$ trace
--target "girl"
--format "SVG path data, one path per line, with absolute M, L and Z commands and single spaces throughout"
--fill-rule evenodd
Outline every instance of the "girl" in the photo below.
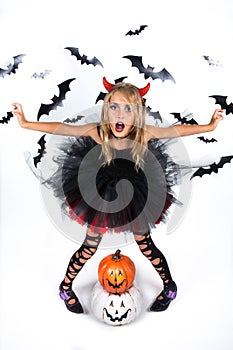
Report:
M 151 263 L 163 281 L 163 288 L 150 308 L 151 311 L 162 311 L 167 309 L 171 301 L 176 297 L 177 287 L 173 280 L 166 260 L 163 254 L 154 244 L 150 232 L 160 221 L 164 220 L 170 205 L 177 201 L 172 191 L 172 186 L 177 183 L 179 175 L 179 168 L 165 151 L 159 139 L 190 135 L 214 130 L 219 121 L 223 119 L 223 110 L 216 109 L 209 123 L 205 125 L 177 125 L 172 127 L 160 128 L 150 125 L 145 125 L 146 110 L 143 97 L 149 89 L 149 83 L 145 88 L 139 89 L 134 85 L 127 83 L 110 84 L 104 77 L 103 82 L 107 91 L 101 113 L 101 124 L 91 123 L 83 125 L 72 125 L 56 122 L 31 122 L 25 118 L 22 106 L 17 103 L 13 103 L 13 112 L 22 128 L 53 134 L 76 137 L 76 141 L 65 138 L 64 142 L 59 151 L 59 155 L 55 159 L 58 165 L 58 169 L 46 182 L 53 189 L 55 196 L 59 198 L 72 219 L 87 226 L 86 236 L 83 243 L 70 259 L 65 276 L 59 287 L 61 297 L 69 311 L 82 314 L 83 308 L 77 296 L 72 289 L 72 283 L 85 264 L 95 253 L 105 232 L 132 232 L 141 252 Z

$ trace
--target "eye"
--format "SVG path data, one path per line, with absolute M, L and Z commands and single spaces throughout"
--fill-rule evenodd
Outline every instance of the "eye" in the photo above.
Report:
M 123 274 L 121 270 L 119 270 L 118 275 L 118 276 L 122 276 Z
M 131 113 L 133 109 L 132 110 L 132 106 L 128 105 L 125 106 L 125 110 L 127 113 Z
M 114 276 L 114 272 L 113 269 L 110 273 L 110 276 Z
M 120 307 L 125 307 L 125 306 L 122 300 Z
M 109 306 L 113 307 L 113 302 L 112 300 Z
M 119 110 L 119 108 L 115 103 L 114 105 L 113 103 L 109 105 L 110 110 L 115 112 Z

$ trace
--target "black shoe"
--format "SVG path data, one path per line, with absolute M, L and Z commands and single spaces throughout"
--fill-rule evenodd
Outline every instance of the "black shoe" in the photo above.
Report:
M 59 294 L 60 298 L 64 301 L 66 306 L 68 310 L 74 313 L 84 313 L 82 306 L 78 298 L 75 294 L 72 289 L 68 289 L 66 290 L 62 288 L 62 285 L 60 285 L 59 290 L 60 290 Z M 75 301 L 73 304 L 69 303 L 70 299 L 71 300 L 74 299 Z
M 164 288 L 164 289 L 159 295 L 154 302 L 150 308 L 150 311 L 163 311 L 167 309 L 171 302 L 171 301 L 175 299 L 177 295 L 177 287 L 174 281 L 172 281 L 168 286 Z M 162 297 L 161 301 L 157 299 L 160 297 Z

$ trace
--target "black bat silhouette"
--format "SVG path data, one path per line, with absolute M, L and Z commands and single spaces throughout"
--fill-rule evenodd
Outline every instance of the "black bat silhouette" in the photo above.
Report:
M 131 30 L 125 34 L 125 36 L 129 35 L 130 36 L 134 35 L 138 35 L 149 25 L 141 25 L 139 29 L 137 29 L 134 31 Z
M 47 76 L 49 73 L 50 75 L 51 70 L 45 70 L 44 72 L 40 72 L 39 74 L 35 72 L 31 77 L 31 78 L 35 78 L 44 79 L 46 75 Z
M 55 110 L 58 106 L 63 106 L 63 103 L 62 103 L 65 98 L 66 93 L 71 90 L 70 89 L 69 86 L 72 81 L 76 79 L 74 78 L 73 78 L 65 81 L 58 85 L 59 91 L 59 96 L 54 95 L 52 99 L 50 100 L 54 101 L 50 104 L 41 104 L 37 116 L 37 118 L 38 122 L 40 118 L 43 114 L 48 115 L 51 110 Z
M 8 123 L 13 116 L 13 113 L 11 112 L 7 112 L 7 117 L 2 117 L 4 118 L 0 119 L 0 123 L 3 124 L 8 124 Z
M 150 109 L 152 108 L 148 106 L 147 105 L 146 110 L 149 116 L 152 116 L 156 121 L 157 119 L 160 120 L 162 123 L 162 119 L 160 114 L 159 111 L 154 112 Z
M 164 68 L 160 71 L 158 72 L 154 72 L 154 67 L 148 65 L 147 68 L 143 65 L 142 60 L 142 56 L 138 56 L 128 55 L 127 56 L 123 56 L 123 58 L 126 58 L 130 60 L 132 64 L 132 66 L 138 68 L 139 72 L 140 73 L 144 74 L 145 79 L 152 78 L 153 80 L 158 79 L 162 80 L 163 83 L 165 80 L 169 80 L 173 81 L 174 84 L 175 82 L 175 81 L 172 75 Z
M 6 74 L 7 75 L 14 74 L 16 73 L 16 69 L 18 69 L 19 64 L 22 63 L 22 60 L 25 55 L 23 54 L 19 54 L 21 55 L 14 56 L 13 59 L 13 64 L 10 63 L 7 67 L 7 69 L 1 69 L 0 67 L 0 76 L 4 78 Z
M 217 60 L 217 61 L 209 57 L 210 56 L 203 55 L 202 57 L 207 61 L 209 65 L 214 66 L 221 66 L 220 62 Z
M 201 167 L 191 176 L 190 180 L 194 177 L 198 176 L 201 177 L 206 174 L 218 173 L 218 170 L 223 167 L 226 163 L 230 163 L 232 158 L 233 158 L 233 154 L 232 156 L 225 156 L 221 157 L 219 162 L 217 163 L 215 163 L 215 162 L 209 165 L 208 168 Z
M 208 96 L 215 99 L 215 104 L 219 104 L 221 107 L 221 108 L 225 110 L 226 115 L 227 115 L 231 113 L 233 113 L 233 103 L 227 104 L 227 102 L 226 101 L 228 96 L 214 95 L 210 95 L 212 96 Z
M 82 115 L 77 115 L 76 117 L 72 118 L 73 119 L 68 118 L 63 121 L 63 123 L 73 123 L 74 124 L 79 121 L 86 116 Z
M 189 114 L 190 115 L 189 113 L 187 116 L 183 117 L 182 118 L 180 113 L 169 113 L 175 116 L 174 117 L 179 121 L 177 122 L 180 122 L 182 124 L 189 124 L 194 125 L 194 124 L 198 125 L 198 124 L 193 118 L 189 119 L 188 118 Z
M 217 140 L 213 138 L 209 139 L 204 137 L 205 136 L 200 136 L 202 137 L 197 137 L 197 138 L 206 143 L 208 143 L 219 142 Z
M 79 50 L 78 48 L 74 47 L 66 47 L 64 48 L 68 50 L 72 53 L 70 54 L 73 55 L 77 58 L 77 60 L 81 61 L 82 66 L 84 63 L 88 65 L 90 64 L 94 66 L 99 65 L 103 67 L 103 64 L 95 57 L 88 59 L 86 55 L 80 55 Z
M 38 155 L 34 157 L 33 158 L 35 167 L 37 168 L 37 164 L 41 161 L 41 159 L 44 155 L 46 153 L 45 149 L 46 149 L 45 145 L 46 143 L 45 138 L 46 134 L 44 134 L 39 140 L 37 143 L 39 144 L 40 148 L 38 150 Z
M 103 100 L 104 100 L 104 99 L 106 95 L 106 93 L 102 92 L 100 92 L 95 102 L 96 105 L 98 102 L 98 101 Z M 127 76 L 124 76 L 119 78 L 114 80 L 115 84 L 116 84 L 123 81 L 126 77 L 127 79 Z

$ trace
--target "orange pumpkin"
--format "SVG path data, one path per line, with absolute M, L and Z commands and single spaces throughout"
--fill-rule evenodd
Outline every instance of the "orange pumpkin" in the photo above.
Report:
M 127 256 L 120 254 L 120 250 L 116 250 L 115 254 L 111 254 L 102 259 L 99 265 L 98 270 L 98 278 L 100 283 L 104 289 L 110 293 L 119 294 L 124 292 L 128 290 L 132 285 L 134 280 L 135 274 L 135 266 L 133 261 Z

